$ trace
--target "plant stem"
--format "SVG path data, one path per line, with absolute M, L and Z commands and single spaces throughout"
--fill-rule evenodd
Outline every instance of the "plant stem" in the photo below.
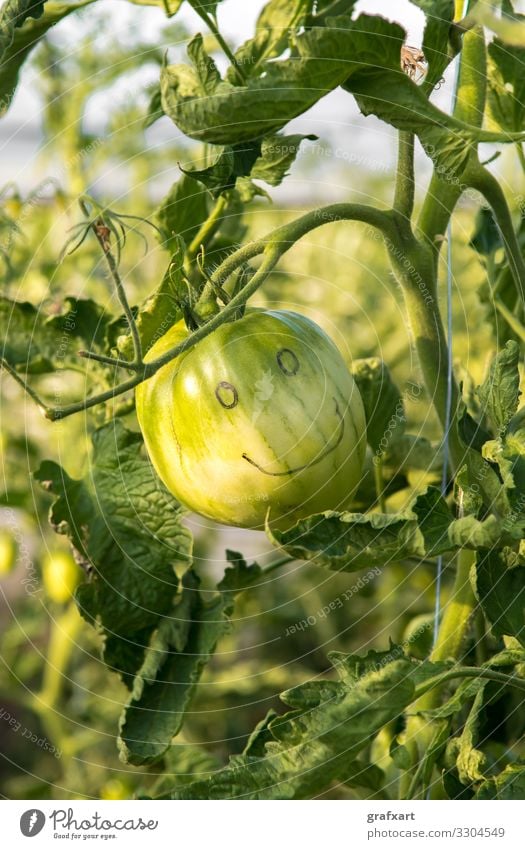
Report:
M 103 355 L 101 355 L 91 351 L 79 350 L 78 355 L 83 358 L 92 360 L 120 368 L 125 368 L 135 372 L 141 368 L 140 364 Z
M 253 257 L 263 254 L 262 264 L 245 285 L 222 310 L 180 343 L 155 360 L 145 364 L 136 375 L 99 394 L 63 407 L 47 407 L 31 390 L 30 394 L 44 411 L 47 418 L 53 421 L 59 420 L 97 405 L 133 389 L 139 384 L 153 375 L 164 365 L 191 348 L 225 322 L 229 321 L 263 283 L 282 255 L 301 237 L 315 228 L 336 220 L 352 220 L 366 223 L 380 230 L 392 245 L 397 235 L 392 213 L 367 205 L 348 203 L 339 203 L 315 210 L 287 224 L 283 225 L 264 237 L 240 248 L 228 256 L 211 276 L 202 293 L 201 301 L 209 297 L 216 287 L 220 287 L 235 271 Z M 17 374 L 18 381 L 27 392 L 28 387 Z
M 393 209 L 409 221 L 412 215 L 414 206 L 415 180 L 414 179 L 414 134 L 406 131 L 399 131 L 398 136 L 398 154 L 394 200 L 393 205 Z
M 470 571 L 475 558 L 475 552 L 467 549 L 461 549 L 458 555 L 456 576 L 450 599 L 446 605 L 435 645 L 430 656 L 430 661 L 436 662 L 459 658 L 461 648 L 476 602 L 470 580 Z M 413 764 L 420 762 L 423 758 L 435 729 L 435 721 L 418 715 L 408 717 L 405 735 L 405 744 L 411 755 Z M 418 713 L 436 707 L 441 697 L 441 688 L 433 684 L 425 690 L 413 704 L 413 710 Z M 404 787 L 410 782 L 412 793 L 415 775 L 409 772 L 403 776 Z
M 142 347 L 139 332 L 122 283 L 118 270 L 117 263 L 112 253 L 109 239 L 110 231 L 104 221 L 103 217 L 99 215 L 96 220 L 92 222 L 91 228 L 101 248 L 104 255 L 117 292 L 117 296 L 126 317 L 133 343 L 134 353 L 134 363 L 138 365 L 142 364 Z M 89 213 L 84 201 L 79 202 L 86 217 Z
M 385 513 L 386 511 L 386 504 L 384 490 L 383 469 L 383 465 L 381 457 L 377 456 L 374 463 L 374 479 L 377 502 L 380 512 Z
M 486 49 L 483 32 L 478 29 L 464 34 L 456 92 L 453 105 L 453 117 L 476 127 L 481 127 L 486 95 Z M 417 231 L 419 236 L 427 241 L 434 253 L 434 263 L 436 272 L 441 247 L 445 238 L 446 230 L 453 211 L 466 185 L 466 180 L 448 180 L 447 175 L 441 176 L 434 170 L 418 220 Z M 456 0 L 455 15 L 456 20 L 461 19 L 465 0 Z M 477 162 L 477 156 L 473 153 L 470 157 Z
M 461 549 L 458 554 L 457 570 L 450 600 L 445 608 L 436 643 L 430 657 L 431 661 L 445 660 L 449 658 L 458 658 L 463 640 L 471 617 L 475 607 L 476 602 L 470 579 L 470 571 L 475 559 L 475 552 L 468 549 Z
M 185 269 L 187 273 L 190 271 L 190 262 L 197 254 L 203 244 L 206 245 L 219 227 L 221 222 L 223 212 L 228 204 L 225 195 L 221 195 L 217 200 L 210 214 L 201 226 L 198 232 L 190 244 L 186 252 Z
M 458 435 L 454 415 L 448 422 L 448 406 L 447 402 L 449 394 L 448 348 L 437 301 L 436 284 L 433 255 L 426 245 L 419 244 L 413 237 L 406 242 L 404 251 L 400 251 L 396 243 L 388 246 L 394 272 L 404 292 L 404 296 L 409 322 L 424 380 L 430 398 L 435 408 L 444 432 L 448 432 L 451 464 L 452 470 L 459 468 L 462 463 L 465 452 Z M 458 406 L 459 392 L 457 385 L 452 377 L 452 386 L 451 409 L 454 413 Z
M 500 673 L 487 668 L 477 667 L 458 667 L 428 680 L 416 688 L 416 698 L 420 699 L 428 692 L 434 688 L 457 678 L 476 678 L 489 680 L 524 691 L 525 691 L 525 679 Z
M 473 188 L 478 190 L 486 200 L 491 208 L 495 220 L 503 243 L 512 275 L 518 292 L 523 302 L 525 302 L 525 263 L 515 231 L 509 207 L 502 189 L 497 179 L 484 166 L 477 162 L 467 169 L 464 180 Z
M 48 413 L 50 409 L 46 404 L 39 396 L 4 358 L 0 358 L 0 366 L 11 375 L 16 382 L 22 387 L 24 391 L 37 405 L 45 416 L 48 417 Z
M 511 328 L 521 340 L 523 342 L 525 342 L 525 328 L 517 318 L 513 312 L 497 297 L 493 299 L 493 303 L 498 312 L 503 316 Z
M 447 227 L 454 209 L 462 193 L 462 188 L 448 183 L 437 175 L 433 173 L 421 210 L 417 224 L 416 231 L 417 235 L 429 245 L 433 252 L 434 271 L 437 276 L 438 261 L 441 248 L 445 240 Z
M 519 161 L 523 171 L 525 172 L 525 154 L 523 150 L 523 147 L 521 142 L 520 142 L 516 144 L 516 145 Z
M 243 84 L 246 82 L 244 73 L 234 54 L 220 32 L 216 22 L 213 19 L 204 9 L 200 8 L 200 4 L 193 7 L 194 9 L 215 37 L 218 43 L 230 61 L 232 66 L 235 70 L 240 83 Z

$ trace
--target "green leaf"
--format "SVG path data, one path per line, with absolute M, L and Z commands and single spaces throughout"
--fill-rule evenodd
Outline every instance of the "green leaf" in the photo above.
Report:
M 0 12 L 0 117 L 6 113 L 12 101 L 18 82 L 20 70 L 29 54 L 50 29 L 70 14 L 94 2 L 94 0 L 85 0 L 75 3 L 46 2 L 44 11 L 44 2 L 34 2 L 34 0 L 8 0 Z M 33 13 L 39 13 L 38 19 L 29 18 Z
M 415 520 L 401 515 L 345 513 L 329 511 L 300 521 L 289 530 L 281 531 L 268 527 L 267 532 L 271 541 L 293 557 L 299 559 L 310 560 L 317 566 L 339 571 L 348 572 L 375 565 L 383 566 L 403 559 L 409 556 L 424 556 L 424 545 Z
M 186 172 L 175 182 L 155 213 L 156 222 L 162 232 L 163 240 L 163 246 L 173 254 L 178 248 L 177 236 L 182 236 L 186 244 L 190 244 L 208 215 L 207 194 L 192 175 Z
M 466 465 L 462 468 L 462 484 L 467 506 L 477 503 L 481 495 L 485 507 L 498 512 L 502 516 L 507 516 L 512 510 L 507 491 L 501 484 L 501 480 L 497 473 L 487 461 L 476 450 L 466 447 L 465 454 Z
M 261 64 L 280 55 L 288 47 L 292 33 L 302 25 L 313 8 L 313 0 L 270 0 L 263 8 L 256 22 L 256 35 L 247 41 L 236 51 L 235 56 L 237 62 L 246 77 L 255 76 L 259 73 Z M 228 68 L 227 79 L 234 84 L 238 81 L 235 68 Z
M 189 3 L 195 11 L 199 12 L 203 12 L 207 15 L 211 15 L 214 19 L 216 17 L 217 7 L 222 0 L 188 0 Z
M 473 516 L 466 516 L 455 520 L 451 523 L 448 533 L 451 548 L 485 549 L 510 543 L 517 541 L 522 535 L 525 527 L 523 522 L 507 523 L 492 515 L 483 520 L 479 520 Z
M 492 210 L 488 207 L 482 206 L 476 214 L 475 223 L 475 230 L 470 240 L 469 245 L 479 254 L 484 257 L 489 257 L 498 249 L 503 246 L 500 233 L 493 215 Z
M 93 434 L 93 456 L 84 480 L 71 479 L 61 467 L 50 461 L 43 461 L 34 478 L 56 497 L 50 512 L 50 521 L 57 533 L 67 535 L 88 572 L 87 580 L 77 588 L 77 602 L 82 615 L 94 624 L 98 623 L 105 637 L 104 657 L 107 664 L 121 673 L 127 684 L 141 666 L 151 633 L 172 608 L 172 600 L 177 590 L 176 569 L 185 568 L 190 561 L 192 541 L 190 532 L 181 525 L 182 508 L 163 486 L 142 453 L 142 439 L 140 434 L 126 430 L 118 418 Z
M 425 92 L 431 90 L 442 78 L 443 74 L 453 55 L 453 51 L 449 41 L 454 14 L 454 0 L 411 0 L 411 2 L 423 11 L 426 17 L 422 49 L 428 64 L 428 68 L 424 83 Z
M 445 750 L 450 737 L 450 727 L 448 722 L 444 721 L 434 721 L 432 728 L 433 733 L 424 750 L 421 777 L 421 781 L 424 786 L 428 786 L 431 782 L 433 769 Z
M 205 781 L 190 784 L 174 793 L 174 799 L 308 799 L 330 785 L 333 780 L 346 781 L 353 786 L 360 785 L 369 786 L 381 777 L 377 775 L 370 776 L 370 769 L 355 758 L 382 726 L 400 715 L 413 700 L 415 681 L 418 676 L 424 680 L 436 674 L 436 667 L 430 663 L 424 668 L 403 658 L 371 666 L 357 679 L 341 656 L 336 666 L 340 681 L 310 681 L 282 694 L 281 699 L 293 709 L 284 715 L 266 719 L 262 731 L 264 736 L 256 755 L 245 754 L 231 758 L 228 766 Z
M 456 764 L 460 781 L 466 785 L 476 782 L 483 781 L 484 777 L 483 771 L 486 766 L 486 757 L 476 746 L 479 739 L 479 731 L 484 705 L 484 696 L 486 681 L 479 688 L 461 734 L 457 741 L 458 751 Z
M 28 18 L 32 18 L 36 19 L 42 16 L 44 12 L 44 4 L 45 0 L 6 0 L 0 11 L 0 57 L 3 58 L 3 54 L 11 45 L 15 36 L 15 30 L 21 27 Z
M 295 135 L 287 136 L 279 134 L 272 136 L 268 136 L 263 139 L 222 148 L 213 164 L 205 169 L 186 171 L 184 173 L 201 182 L 210 190 L 215 197 L 236 186 L 246 194 L 248 188 L 244 178 L 260 179 L 275 187 L 280 184 L 296 157 L 301 143 L 304 139 L 314 140 L 318 137 L 311 135 Z M 249 200 L 258 189 L 250 182 Z
M 508 341 L 505 346 L 495 357 L 490 366 L 488 375 L 477 391 L 479 396 L 483 412 L 488 416 L 499 434 L 505 431 L 510 421 L 518 408 L 520 393 L 520 378 L 518 366 L 520 355 L 519 345 L 513 341 Z
M 227 80 L 218 84 L 212 97 L 202 97 L 200 81 L 195 69 L 185 65 L 166 66 L 161 73 L 162 106 L 181 131 L 192 138 L 219 145 L 228 145 L 242 142 L 278 131 L 293 118 L 303 113 L 327 93 L 340 85 L 354 95 L 363 114 L 373 114 L 396 127 L 417 133 L 425 149 L 447 178 L 454 176 L 462 170 L 478 141 L 511 141 L 506 134 L 488 133 L 466 124 L 442 112 L 428 100 L 424 92 L 400 69 L 400 51 L 406 34 L 402 28 L 377 16 L 361 15 L 354 21 L 347 15 L 329 19 L 329 25 L 309 27 L 294 38 L 292 58 L 263 62 L 258 77 L 250 77 L 244 85 L 234 85 Z
M 502 553 L 497 551 L 488 551 L 478 555 L 475 571 L 476 592 L 481 606 L 492 627 L 492 633 L 496 636 L 508 635 L 517 638 L 521 644 L 525 647 L 525 566 L 508 567 Z
M 233 149 L 230 145 L 220 148 L 216 159 L 211 165 L 203 169 L 197 169 L 187 170 L 181 167 L 182 172 L 195 181 L 202 182 L 215 198 L 221 194 L 234 187 L 236 179 L 235 170 L 235 158 Z
M 421 471 L 435 475 L 440 481 L 443 465 L 442 450 L 439 444 L 434 444 L 424 437 L 400 432 L 398 430 L 392 437 L 387 450 L 383 458 L 383 470 L 394 469 L 408 474 L 412 469 L 417 472 Z
M 202 96 L 212 96 L 221 80 L 220 74 L 214 61 L 208 54 L 204 48 L 202 35 L 199 33 L 192 38 L 187 47 L 187 53 L 193 64 L 195 69 L 197 78 L 200 84 L 201 92 Z
M 164 116 L 164 112 L 162 108 L 160 87 L 155 87 L 151 93 L 146 115 L 144 122 L 144 128 L 148 128 L 154 124 L 159 119 Z
M 476 793 L 475 799 L 480 800 L 517 800 L 522 801 L 525 797 L 525 764 L 521 763 L 510 764 L 500 773 L 496 777 L 488 779 L 481 784 Z
M 453 515 L 438 488 L 428 487 L 427 491 L 416 498 L 412 506 L 413 511 L 417 517 L 420 531 L 423 535 L 426 551 L 436 555 L 450 549 L 449 531 L 454 521 Z
M 397 768 L 403 770 L 411 769 L 412 764 L 412 760 L 409 752 L 407 748 L 399 742 L 398 738 L 394 736 L 389 748 L 389 753 L 392 760 Z
M 206 778 L 220 769 L 220 764 L 216 758 L 201 746 L 177 742 L 173 742 L 163 758 L 163 771 L 152 786 L 140 788 L 136 796 L 140 798 L 146 795 L 156 800 L 170 798 L 171 793 L 178 787 L 192 782 Z
M 203 670 L 213 653 L 219 638 L 230 629 L 230 617 L 233 610 L 235 596 L 254 581 L 262 573 L 257 563 L 249 567 L 239 553 L 227 552 L 227 558 L 231 565 L 218 587 L 219 594 L 210 601 L 205 601 L 199 591 L 199 579 L 193 571 L 187 572 L 182 581 L 182 591 L 169 614 L 162 618 L 146 651 L 143 664 L 136 676 L 131 697 L 121 718 L 119 745 L 122 759 L 127 763 L 142 765 L 156 761 L 167 751 L 173 738 L 181 729 L 185 715 Z
M 271 136 L 266 136 L 261 143 L 261 154 L 256 160 L 249 174 L 252 179 L 260 179 L 272 186 L 279 186 L 287 174 L 297 155 L 302 141 L 306 140 L 315 141 L 318 137 L 312 134 L 303 135 L 299 134 L 289 135 L 278 134 Z
M 513 46 L 495 37 L 488 46 L 487 107 L 487 116 L 489 125 L 501 130 L 511 132 L 523 130 L 525 123 L 525 77 L 523 71 L 525 64 L 525 46 Z M 510 14 L 513 21 L 525 23 L 525 16 L 516 14 L 512 8 L 512 4 L 508 3 L 506 8 L 502 9 L 504 18 Z
M 348 59 L 352 54 L 350 39 L 339 31 L 323 27 L 316 27 L 300 34 L 295 41 L 297 56 L 280 61 L 265 62 L 260 67 L 260 76 L 248 79 L 245 86 L 235 86 L 226 80 L 219 84 L 212 98 L 203 98 L 199 92 L 199 82 L 194 69 L 182 65 L 166 66 L 161 75 L 161 85 L 163 108 L 181 130 L 188 136 L 218 145 L 233 144 L 276 132 L 293 118 L 305 111 L 324 95 L 342 83 L 353 67 L 358 67 L 359 55 L 353 62 Z
M 406 421 L 405 410 L 401 393 L 393 381 L 390 373 L 384 362 L 380 358 L 355 359 L 352 364 L 352 373 L 358 387 L 364 405 L 367 428 L 367 440 L 372 449 L 378 454 L 383 454 L 388 450 L 389 444 L 403 433 Z
M 108 353 L 108 334 L 115 317 L 106 313 L 102 307 L 90 300 L 82 300 L 71 297 L 65 299 L 60 314 L 49 315 L 27 302 L 10 301 L 6 298 L 0 298 L 0 344 L 2 355 L 10 365 L 27 374 L 42 374 L 70 368 L 78 368 L 81 363 L 78 353 L 79 348 L 86 348 L 101 353 Z

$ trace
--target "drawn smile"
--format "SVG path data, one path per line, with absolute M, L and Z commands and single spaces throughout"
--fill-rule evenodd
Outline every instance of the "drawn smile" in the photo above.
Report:
M 264 474 L 271 476 L 286 476 L 291 475 L 311 467 L 322 461 L 328 455 L 334 451 L 339 445 L 343 439 L 345 425 L 344 418 L 341 414 L 337 401 L 334 396 L 336 413 L 340 421 L 338 433 L 334 442 L 332 445 L 328 444 L 325 450 L 308 463 L 288 470 L 276 472 L 272 472 L 265 469 L 245 453 L 242 454 L 242 458 L 244 459 Z

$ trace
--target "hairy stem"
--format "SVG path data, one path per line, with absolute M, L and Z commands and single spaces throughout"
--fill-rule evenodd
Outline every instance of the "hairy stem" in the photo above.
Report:
M 453 117 L 479 129 L 482 125 L 486 94 L 486 48 L 482 30 L 478 28 L 464 34 L 456 91 L 453 106 Z M 418 235 L 429 243 L 434 253 L 434 264 L 436 271 L 441 248 L 452 213 L 461 195 L 468 184 L 465 179 L 450 179 L 448 174 L 440 175 L 435 169 L 422 206 L 417 226 Z M 461 18 L 464 5 L 463 0 L 457 0 L 455 18 Z M 472 153 L 471 158 L 477 162 L 477 155 Z
M 217 200 L 208 218 L 204 221 L 202 225 L 187 249 L 185 265 L 187 273 L 189 272 L 191 260 L 195 258 L 202 245 L 206 245 L 217 230 L 221 223 L 223 213 L 227 205 L 226 197 L 222 194 Z
M 398 154 L 395 189 L 393 208 L 405 218 L 410 221 L 413 212 L 414 204 L 415 183 L 414 176 L 414 134 L 406 131 L 399 131 L 398 136 Z
M 449 392 L 451 396 L 451 410 L 456 411 L 459 398 L 459 390 L 453 378 L 449 386 L 448 355 L 448 347 L 437 300 L 437 289 L 433 255 L 429 247 L 413 238 L 405 241 L 403 250 L 399 249 L 398 241 L 387 244 L 394 273 L 402 287 L 411 330 L 426 388 L 438 416 L 445 435 L 448 435 L 452 470 L 459 468 L 463 460 L 464 450 L 460 442 L 454 418 L 449 422 L 448 410 Z
M 22 387 L 24 391 L 36 404 L 47 418 L 49 407 L 31 387 L 27 383 L 21 375 L 2 357 L 0 360 L 0 367 L 7 371 L 16 382 Z
M 227 321 L 232 319 L 237 312 L 263 283 L 282 255 L 301 237 L 315 228 L 336 220 L 354 220 L 366 223 L 379 229 L 390 242 L 396 237 L 396 230 L 391 212 L 360 204 L 342 203 L 328 206 L 308 213 L 298 219 L 282 226 L 266 236 L 240 248 L 227 257 L 211 276 L 209 284 L 205 287 L 201 300 L 213 293 L 215 287 L 220 287 L 233 273 L 250 259 L 262 253 L 263 259 L 261 265 L 241 291 L 237 293 L 223 309 L 180 343 L 155 360 L 143 365 L 136 375 L 104 392 L 78 402 L 59 408 L 49 408 L 38 399 L 37 403 L 44 409 L 46 417 L 54 421 L 90 408 L 133 389 L 142 382 L 155 374 L 158 369 L 192 347 Z
M 436 643 L 430 657 L 431 661 L 436 661 L 459 657 L 461 648 L 476 602 L 470 579 L 470 571 L 475 559 L 475 552 L 468 549 L 461 549 L 458 555 L 456 576 L 450 599 L 444 610 L 443 616 Z
M 132 371 L 136 371 L 140 369 L 141 365 L 136 363 L 95 353 L 95 352 L 83 350 L 79 350 L 78 355 L 83 358 L 120 368 L 125 368 Z
M 446 682 L 459 678 L 476 678 L 494 681 L 503 685 L 513 687 L 520 690 L 525 691 L 525 679 L 497 672 L 488 668 L 478 667 L 458 667 L 428 680 L 416 688 L 416 698 L 420 698 L 435 687 L 439 687 Z
M 110 231 L 104 221 L 103 216 L 99 216 L 90 226 L 101 248 L 104 255 L 117 292 L 117 296 L 126 317 L 132 339 L 134 352 L 134 364 L 142 364 L 142 347 L 139 332 L 131 309 L 126 294 L 118 269 L 117 263 L 111 251 L 110 240 Z M 80 203 L 83 213 L 87 216 L 89 212 L 85 204 L 82 200 Z
M 470 581 L 470 571 L 475 559 L 475 552 L 463 548 L 458 554 L 455 580 L 451 595 L 444 611 L 436 642 L 429 659 L 436 662 L 459 658 L 466 632 L 477 602 Z M 405 735 L 405 744 L 411 755 L 414 764 L 423 759 L 431 739 L 435 731 L 435 722 L 420 715 L 408 717 Z M 413 710 L 419 713 L 436 707 L 440 701 L 442 690 L 439 686 L 433 685 L 424 690 L 413 706 Z M 403 777 L 406 784 L 410 779 L 410 772 Z M 412 775 L 411 786 L 416 776 Z
M 525 302 L 525 264 L 513 223 L 511 213 L 504 194 L 499 182 L 487 169 L 478 162 L 467 170 L 465 178 L 470 186 L 480 192 L 490 206 L 503 242 L 509 265 L 517 290 L 523 302 Z

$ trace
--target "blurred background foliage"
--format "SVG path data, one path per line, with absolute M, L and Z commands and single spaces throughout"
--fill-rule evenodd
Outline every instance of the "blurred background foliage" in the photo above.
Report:
M 55 459 L 74 477 L 85 473 L 92 429 L 100 423 L 100 410 L 55 424 L 45 422 L 13 381 L 2 378 L 1 422 L 0 569 L 5 601 L 1 610 L 2 645 L 0 731 L 1 795 L 10 798 L 127 798 L 137 793 L 154 793 L 159 773 L 211 770 L 244 747 L 250 732 L 277 700 L 277 693 L 327 670 L 327 651 L 358 652 L 403 639 L 414 618 L 430 614 L 434 605 L 435 563 L 394 565 L 344 599 L 355 578 L 296 564 L 263 586 L 239 598 L 232 633 L 223 639 L 203 678 L 187 722 L 165 763 L 143 771 L 119 765 L 115 747 L 116 726 L 127 692 L 100 660 L 98 634 L 82 622 L 71 599 L 79 568 L 47 525 L 48 497 L 30 479 L 41 458 Z M 201 168 L 207 153 L 176 134 L 156 144 L 146 126 L 152 88 L 167 43 L 181 52 L 186 34 L 181 25 L 167 24 L 158 43 L 142 38 L 139 27 L 123 42 L 112 31 L 111 16 L 90 26 L 89 11 L 83 15 L 84 38 L 74 44 L 53 32 L 35 52 L 32 61 L 43 106 L 40 116 L 43 138 L 37 162 L 40 181 L 30 193 L 9 182 L 0 190 L 0 271 L 8 296 L 31 302 L 49 314 L 60 313 L 65 297 L 94 298 L 116 317 L 119 312 L 94 239 L 88 238 L 71 256 L 62 252 L 72 229 L 81 219 L 76 196 L 85 192 L 119 212 L 149 219 L 179 173 L 178 163 Z M 347 358 L 381 356 L 405 397 L 409 431 L 436 440 L 439 433 L 423 389 L 416 399 L 406 387 L 422 383 L 410 342 L 399 293 L 393 284 L 382 245 L 363 226 L 334 221 L 294 246 L 258 297 L 258 303 L 304 310 L 331 334 Z M 498 325 L 492 308 L 477 293 L 486 284 L 486 265 L 470 244 L 477 205 L 469 198 L 460 204 L 453 223 L 453 349 L 465 382 L 479 382 L 497 342 Z M 323 192 L 318 169 L 357 188 L 360 196 L 388 199 L 392 175 L 372 162 L 345 162 L 323 138 L 296 163 L 316 200 Z M 219 528 L 190 516 L 187 521 L 196 536 L 196 563 L 206 585 L 223 572 L 226 546 L 264 563 L 272 559 L 267 539 L 261 534 Z M 167 256 L 150 228 L 136 221 L 136 232 L 130 232 L 122 255 L 122 275 L 132 304 L 144 299 L 157 287 L 165 271 Z M 246 238 L 263 233 L 301 212 L 293 203 L 293 178 L 286 202 L 274 203 L 256 196 L 243 216 Z M 73 399 L 96 390 L 96 372 L 79 359 L 78 371 L 34 378 L 43 395 Z M 386 506 L 398 508 L 435 474 L 413 475 Z M 503 160 L 502 171 L 516 167 L 511 150 Z M 87 129 L 96 110 L 100 111 L 97 134 Z M 332 796 L 351 797 L 355 790 L 339 788 Z M 125 417 L 130 426 L 137 427 L 132 411 Z M 336 600 L 328 616 L 319 613 Z M 202 745 L 199 759 L 193 755 L 196 744 Z M 343 143 L 352 150 L 351 132 Z M 235 238 L 244 234 L 237 220 Z M 449 577 L 445 568 L 445 595 Z

